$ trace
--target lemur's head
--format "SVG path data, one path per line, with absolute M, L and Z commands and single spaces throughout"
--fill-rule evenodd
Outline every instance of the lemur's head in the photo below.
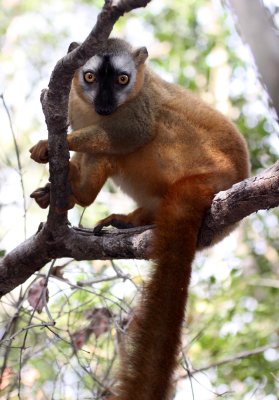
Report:
M 144 47 L 135 50 L 124 40 L 112 38 L 108 40 L 106 47 L 100 51 L 94 56 L 87 61 L 85 65 L 78 70 L 75 77 L 75 83 L 79 86 L 78 91 L 86 101 L 92 105 L 97 113 L 101 115 L 110 115 L 121 105 L 131 98 L 135 96 L 142 86 L 143 76 L 143 66 L 148 54 L 147 49 Z

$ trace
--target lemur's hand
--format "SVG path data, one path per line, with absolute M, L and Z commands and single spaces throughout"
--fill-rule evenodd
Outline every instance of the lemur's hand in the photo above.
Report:
M 37 144 L 32 147 L 29 151 L 31 154 L 30 158 L 39 163 L 46 163 L 49 161 L 48 154 L 48 140 L 40 140 Z
M 50 203 L 50 183 L 47 183 L 45 186 L 37 189 L 29 196 L 34 199 L 40 207 L 44 209 L 48 207 Z

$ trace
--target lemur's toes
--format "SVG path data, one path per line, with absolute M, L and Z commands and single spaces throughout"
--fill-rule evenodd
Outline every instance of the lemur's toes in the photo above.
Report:
M 112 214 L 112 215 L 102 220 L 100 220 L 94 228 L 94 230 L 93 230 L 95 234 L 100 234 L 103 228 L 109 226 L 116 227 L 114 228 L 121 229 L 127 229 L 135 227 L 132 223 L 125 220 L 125 215 Z

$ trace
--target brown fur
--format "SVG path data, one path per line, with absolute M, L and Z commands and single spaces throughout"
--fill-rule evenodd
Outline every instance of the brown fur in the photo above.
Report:
M 119 373 L 119 384 L 116 389 L 118 395 L 112 398 L 116 400 L 161 400 L 169 398 L 171 391 L 171 380 L 175 365 L 180 343 L 181 328 L 185 310 L 191 273 L 191 265 L 196 251 L 197 237 L 205 209 L 210 205 L 212 194 L 203 176 L 186 178 L 174 183 L 161 204 L 156 220 L 155 239 L 153 245 L 152 256 L 156 261 L 151 277 L 144 289 L 135 321 L 132 325 L 126 343 L 127 353 L 123 358 Z
M 98 116 L 83 96 L 76 77 L 73 80 L 69 106 L 69 117 L 73 131 L 68 136 L 69 149 L 77 151 L 71 161 L 69 178 L 73 194 L 69 202 L 69 207 L 75 202 L 84 206 L 91 204 L 108 177 L 112 177 L 138 204 L 139 208 L 127 216 L 113 215 L 100 222 L 105 225 L 116 220 L 133 225 L 156 223 L 155 236 L 152 255 L 156 262 L 152 275 L 144 290 L 139 313 L 127 339 L 127 354 L 122 358 L 119 375 L 119 382 L 114 400 L 168 400 L 171 387 L 171 378 L 176 362 L 192 264 L 197 244 L 197 237 L 204 213 L 216 192 L 226 189 L 248 176 L 249 168 L 246 145 L 234 126 L 222 115 L 181 87 L 164 81 L 144 66 L 144 52 L 138 52 L 138 74 L 136 83 L 127 101 L 110 116 Z M 44 160 L 47 143 L 33 147 L 31 156 L 37 161 Z

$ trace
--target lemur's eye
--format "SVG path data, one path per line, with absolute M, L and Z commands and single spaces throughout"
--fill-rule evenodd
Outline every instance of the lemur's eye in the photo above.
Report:
M 119 84 L 124 85 L 128 84 L 129 80 L 129 79 L 128 75 L 124 74 L 122 74 L 118 76 L 118 82 Z
M 96 78 L 94 74 L 91 72 L 85 72 L 84 75 L 84 80 L 88 83 L 92 83 L 94 82 Z

